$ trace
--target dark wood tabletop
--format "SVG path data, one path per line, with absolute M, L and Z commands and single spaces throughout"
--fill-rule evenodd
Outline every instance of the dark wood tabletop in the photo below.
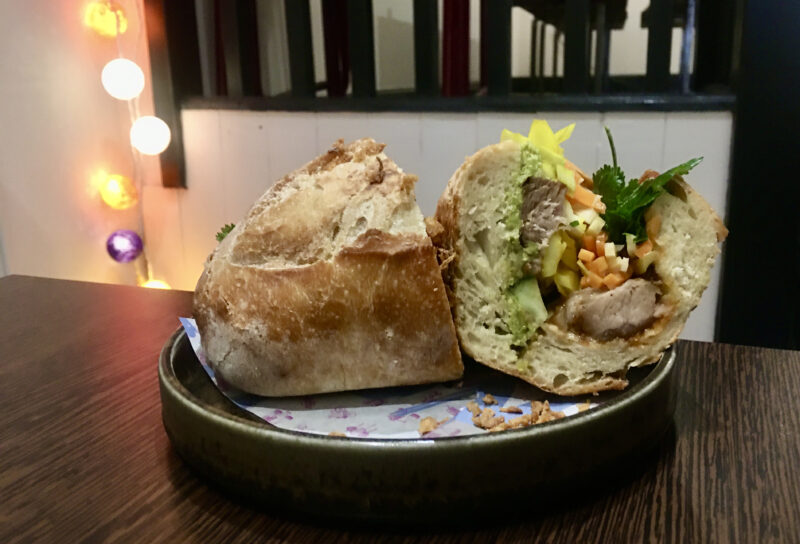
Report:
M 556 509 L 462 529 L 450 527 L 414 529 L 336 525 L 266 512 L 239 503 L 210 488 L 177 457 L 162 427 L 156 364 L 160 348 L 190 309 L 191 293 L 14 276 L 0 280 L 0 542 L 252 542 L 259 539 L 281 542 L 356 542 L 382 540 L 394 542 L 517 541 L 568 542 L 797 542 L 800 538 L 800 352 L 685 341 L 678 342 L 679 395 L 674 428 L 646 468 L 607 490 Z

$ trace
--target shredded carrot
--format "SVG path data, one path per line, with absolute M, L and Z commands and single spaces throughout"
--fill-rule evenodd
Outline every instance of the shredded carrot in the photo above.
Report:
M 574 171 L 576 175 L 576 180 L 577 184 L 581 184 L 581 182 L 585 182 L 586 186 L 591 188 L 593 184 L 593 179 L 589 176 L 573 163 L 569 160 L 565 160 L 565 166 L 570 169 Z
M 591 235 L 584 234 L 582 238 L 582 247 L 587 250 L 591 252 L 595 252 L 595 237 Z
M 567 199 L 574 204 L 579 204 L 591 208 L 600 213 L 605 213 L 605 206 L 598 195 L 580 185 L 577 185 L 573 193 L 567 195 Z
M 592 262 L 595 258 L 595 254 L 591 251 L 582 248 L 578 254 L 578 259 L 586 263 Z
M 587 264 L 587 268 L 592 271 L 601 276 L 603 276 L 607 272 L 609 268 L 608 264 L 607 259 L 603 257 L 600 257 Z
M 586 276 L 582 276 L 580 282 L 580 287 L 583 288 L 589 287 L 589 278 Z
M 648 253 L 653 250 L 653 242 L 649 239 L 639 245 L 634 253 L 637 258 L 642 258 Z

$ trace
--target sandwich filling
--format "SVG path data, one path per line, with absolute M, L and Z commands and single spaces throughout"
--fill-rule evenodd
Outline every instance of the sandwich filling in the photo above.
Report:
M 506 250 L 510 263 L 504 296 L 510 311 L 505 319 L 515 347 L 522 351 L 534 337 L 545 321 L 599 341 L 631 337 L 644 331 L 670 310 L 662 300 L 663 289 L 653 266 L 659 252 L 653 241 L 660 228 L 660 216 L 648 213 L 649 207 L 673 177 L 688 172 L 699 160 L 694 160 L 661 174 L 649 171 L 638 180 L 626 181 L 616 162 L 616 155 L 609 135 L 615 165 L 602 167 L 591 179 L 566 159 L 561 145 L 571 134 L 574 124 L 554 133 L 546 121 L 533 121 L 528 137 L 505 130 L 500 140 L 515 140 L 521 147 L 520 171 L 508 185 L 503 208 L 505 226 L 516 235 L 508 237 Z

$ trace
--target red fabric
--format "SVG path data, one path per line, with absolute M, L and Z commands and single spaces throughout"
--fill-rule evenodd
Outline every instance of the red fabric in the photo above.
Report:
M 463 96 L 469 94 L 469 0 L 444 0 L 443 9 L 443 39 L 442 92 L 443 96 Z
M 349 49 L 347 11 L 347 0 L 322 0 L 322 6 L 326 75 L 327 88 L 329 97 L 339 97 L 345 95 L 349 81 Z

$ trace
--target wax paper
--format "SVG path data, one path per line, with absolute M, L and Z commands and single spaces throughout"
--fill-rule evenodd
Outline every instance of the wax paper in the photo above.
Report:
M 440 384 L 374 389 L 296 397 L 270 398 L 245 393 L 222 380 L 207 363 L 201 344 L 200 334 L 192 318 L 179 318 L 193 349 L 201 365 L 219 391 L 239 407 L 279 428 L 318 435 L 344 435 L 348 437 L 376 439 L 420 439 L 419 424 L 423 418 L 432 417 L 441 423 L 436 429 L 424 435 L 425 439 L 483 434 L 489 432 L 472 424 L 472 415 L 466 407 L 468 401 L 475 401 L 482 408 L 486 407 L 482 399 L 489 392 L 498 403 L 490 406 L 496 414 L 508 420 L 522 414 L 499 412 L 502 407 L 518 406 L 526 414 L 530 413 L 532 401 L 548 399 L 552 410 L 562 412 L 567 416 L 573 415 L 584 409 L 599 406 L 596 400 L 581 398 L 555 399 L 522 381 L 476 364 L 469 366 L 462 381 Z

